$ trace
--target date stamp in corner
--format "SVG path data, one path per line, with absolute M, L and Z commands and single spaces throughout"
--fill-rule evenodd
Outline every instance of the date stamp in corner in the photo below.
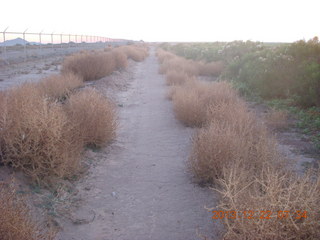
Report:
M 264 220 L 277 219 L 281 220 L 290 219 L 303 219 L 308 217 L 308 215 L 307 211 L 298 210 L 294 211 L 289 211 L 283 210 L 283 211 L 257 210 L 231 211 L 233 210 L 229 211 L 212 211 L 213 217 L 212 215 L 212 219 L 226 219 L 224 218 L 231 219 L 266 219 Z

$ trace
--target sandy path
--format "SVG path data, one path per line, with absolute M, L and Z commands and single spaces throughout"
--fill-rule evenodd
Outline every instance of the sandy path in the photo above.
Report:
M 78 219 L 88 219 L 89 223 L 85 221 L 79 224 L 66 223 L 59 239 L 68 240 L 66 239 L 136 240 L 152 239 L 157 240 L 178 240 L 199 239 L 195 231 L 211 236 L 218 227 L 217 223 L 211 220 L 212 214 L 203 208 L 215 204 L 212 191 L 192 183 L 191 177 L 186 168 L 186 161 L 190 149 L 192 129 L 185 128 L 175 119 L 171 103 L 166 98 L 167 89 L 163 76 L 158 74 L 158 64 L 152 48 L 151 54 L 144 62 L 137 64 L 132 81 L 128 90 L 121 93 L 118 99 L 124 105 L 119 110 L 119 119 L 120 123 L 117 140 L 108 148 L 97 154 L 102 158 L 92 170 L 90 175 L 81 183 L 87 191 L 83 191 L 83 196 L 86 201 L 75 213 Z

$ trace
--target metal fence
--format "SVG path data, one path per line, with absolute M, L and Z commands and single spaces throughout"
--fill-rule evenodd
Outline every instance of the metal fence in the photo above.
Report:
M 116 42 L 120 43 L 123 42 L 127 42 L 127 40 L 121 39 L 117 39 L 99 36 L 85 35 L 58 33 L 53 32 L 51 33 L 45 33 L 42 31 L 38 33 L 34 32 L 28 32 L 28 28 L 23 32 L 13 32 L 7 31 L 8 27 L 2 32 L 0 32 L 0 46 L 1 58 L 4 60 L 8 60 L 8 53 L 11 52 L 18 51 L 23 53 L 23 57 L 25 62 L 28 57 L 27 51 L 31 49 L 41 51 L 45 49 L 69 48 L 82 46 L 83 47 L 89 46 L 93 44 L 102 43 L 106 44 L 107 43 L 111 44 Z

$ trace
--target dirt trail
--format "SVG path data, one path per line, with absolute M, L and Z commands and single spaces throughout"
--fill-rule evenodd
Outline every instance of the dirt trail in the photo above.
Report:
M 186 161 L 190 149 L 192 129 L 184 128 L 174 117 L 171 103 L 166 98 L 167 89 L 163 76 L 158 74 L 158 64 L 152 48 L 149 56 L 144 62 L 136 65 L 134 75 L 128 90 L 119 94 L 118 99 L 121 106 L 119 110 L 119 119 L 120 123 L 117 140 L 108 148 L 96 154 L 101 158 L 88 176 L 80 184 L 82 188 L 82 197 L 86 200 L 74 214 L 74 221 L 65 223 L 59 239 L 68 240 L 74 239 L 81 240 L 95 239 L 104 240 L 142 240 L 146 239 L 159 240 L 179 240 L 198 239 L 197 230 L 202 234 L 212 237 L 213 233 L 219 228 L 218 223 L 211 220 L 212 214 L 206 210 L 203 206 L 215 206 L 214 192 L 206 188 L 201 188 L 192 182 L 192 178 L 186 168 Z

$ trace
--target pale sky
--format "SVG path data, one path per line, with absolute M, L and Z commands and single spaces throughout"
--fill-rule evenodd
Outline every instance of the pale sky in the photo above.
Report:
M 32 32 L 38 32 L 43 31 L 47 33 L 63 33 L 95 35 L 116 38 L 151 41 L 224 41 L 241 40 L 290 42 L 302 39 L 309 39 L 315 36 L 320 36 L 320 0 L 266 0 L 262 1 L 256 0 L 181 0 L 115 0 L 111 1 L 87 0 L 20 0 L 3 0 L 1 4 L 0 25 L 0 32 L 9 26 L 8 31 L 17 31 L 22 32 L 27 28 Z

